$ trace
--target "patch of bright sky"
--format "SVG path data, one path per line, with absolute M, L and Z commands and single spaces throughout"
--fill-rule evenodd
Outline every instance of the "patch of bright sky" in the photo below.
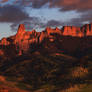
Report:
M 60 13 L 59 8 L 50 8 L 46 7 L 48 8 L 44 7 L 39 9 L 35 9 L 27 7 L 26 6 L 26 10 L 28 14 L 29 12 L 30 16 L 34 16 L 38 17 L 42 19 L 42 21 L 46 22 L 50 20 L 55 20 L 65 22 L 70 20 L 74 18 L 80 17 L 80 13 L 78 13 L 75 11 L 61 12 Z
M 88 21 L 86 21 L 81 24 L 89 24 L 91 22 Z
M 15 34 L 15 33 L 11 31 L 10 24 L 4 23 L 0 23 L 0 39 L 4 37 L 7 37 L 11 35 Z

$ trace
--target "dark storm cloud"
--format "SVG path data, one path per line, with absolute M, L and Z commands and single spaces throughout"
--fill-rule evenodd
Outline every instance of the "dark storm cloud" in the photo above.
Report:
M 92 9 L 92 5 L 90 4 L 92 4 L 92 0 L 53 0 L 55 1 L 52 0 L 52 2 L 50 2 L 51 7 L 57 7 L 61 8 L 61 11 L 67 11 L 71 10 L 84 11 Z
M 82 14 L 81 19 L 83 21 L 87 21 L 92 22 L 92 10 L 88 11 Z
M 40 18 L 33 16 L 35 17 L 30 17 L 28 13 L 26 13 L 22 7 L 10 5 L 6 5 L 0 8 L 0 22 L 4 23 L 2 22 L 7 23 L 11 23 L 11 26 L 10 26 L 12 30 L 13 31 L 17 30 L 18 25 L 22 23 L 24 23 L 25 24 L 27 29 L 29 29 L 29 25 L 31 25 L 31 29 L 33 29 L 33 26 L 35 28 L 40 26 L 40 23 L 42 26 Z
M 46 4 L 49 3 L 50 0 L 32 0 L 32 7 L 35 8 L 40 8 Z
M 49 3 L 49 7 L 56 7 L 61 8 L 62 11 L 75 10 L 80 11 L 84 11 L 92 9 L 92 0 L 20 0 L 20 4 L 21 3 L 25 5 L 29 5 L 28 4 L 32 6 L 34 8 L 40 8 L 48 3 Z M 18 0 L 17 1 L 18 3 Z
M 22 5 L 26 6 L 26 5 L 31 7 L 34 8 L 40 8 L 46 4 L 49 3 L 50 0 L 16 0 L 14 3 L 18 4 L 19 3 Z
M 0 22 L 11 22 L 9 23 L 15 22 L 19 22 L 25 20 L 29 18 L 29 15 L 25 12 L 19 7 L 17 6 L 7 5 L 0 8 Z
M 66 11 L 71 10 L 84 11 L 92 9 L 92 0 L 17 0 L 13 1 L 14 3 L 15 5 L 15 3 L 18 4 L 16 3 L 23 5 L 28 5 L 34 8 L 40 8 L 48 3 L 49 3 L 49 7 L 57 7 L 62 9 L 60 10 Z M 8 2 L 13 0 L 1 0 L 1 4 L 2 3 Z
M 34 8 L 40 8 L 46 4 L 49 3 L 49 0 L 16 0 L 12 2 L 14 3 L 12 4 L 16 4 L 20 5 L 19 4 L 24 6 L 28 5 L 26 6 L 30 6 Z M 5 3 L 13 0 L 1 0 L 1 3 Z
M 16 24 L 17 24 L 25 20 L 31 19 L 30 18 L 29 16 L 21 7 L 12 5 L 6 5 L 1 7 L 0 8 L 0 22 L 5 23 L 11 23 L 12 24 L 11 27 L 13 30 L 14 32 L 15 30 L 15 28 Z M 4 0 L 3 2 L 5 2 Z

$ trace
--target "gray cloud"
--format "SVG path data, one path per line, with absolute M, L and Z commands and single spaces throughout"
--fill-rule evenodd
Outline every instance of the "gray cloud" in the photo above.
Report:
M 72 10 L 81 11 L 79 12 L 83 11 L 82 12 L 87 10 L 91 10 L 92 9 L 92 5 L 90 4 L 92 4 L 92 0 L 54 0 L 54 3 L 52 0 L 51 5 L 51 7 L 57 7 L 61 8 L 61 11 L 67 11 Z
M 61 8 L 62 11 L 66 11 L 73 10 L 82 11 L 91 10 L 92 9 L 92 5 L 90 4 L 92 4 L 92 0 L 20 0 L 20 3 L 23 5 L 31 5 L 31 7 L 36 8 L 40 8 L 48 3 L 49 3 L 49 7 L 56 7 Z M 18 0 L 17 1 L 19 4 Z
M 5 23 L 11 23 L 11 27 L 10 25 L 12 31 L 16 31 L 18 26 L 18 25 L 22 23 L 26 25 L 26 29 L 30 29 L 29 28 L 31 29 L 36 28 L 38 27 L 39 29 L 40 25 L 44 24 L 42 23 L 41 22 L 40 18 L 33 16 L 35 17 L 30 17 L 29 14 L 24 11 L 23 7 L 16 6 L 10 5 L 6 5 L 0 8 L 0 22 Z
M 0 8 L 0 22 L 11 22 L 9 23 L 15 22 L 19 22 L 24 20 L 29 19 L 29 15 L 20 8 L 21 7 L 11 5 L 7 5 Z
M 92 0 L 14 0 L 16 1 L 12 1 L 17 4 L 18 3 L 22 4 L 23 5 L 30 5 L 35 8 L 40 8 L 46 4 L 49 3 L 49 7 L 60 7 L 61 9 L 61 6 L 63 10 L 72 10 L 76 9 L 77 10 L 81 10 L 92 9 L 92 5 L 90 4 L 92 4 Z M 1 0 L 1 4 L 2 3 L 8 2 L 13 0 Z
M 41 26 L 42 28 L 49 27 L 55 27 L 64 25 L 64 23 L 56 20 L 50 20 L 46 23 L 45 23 Z
M 49 3 L 49 7 L 56 7 L 61 8 L 62 11 L 74 10 L 81 11 L 91 10 L 92 9 L 92 5 L 90 4 L 92 4 L 92 0 L 16 0 L 12 2 L 15 4 L 22 4 L 20 5 L 30 6 L 34 8 L 40 8 L 48 3 Z M 1 4 L 2 3 L 8 2 L 13 0 L 1 0 Z
M 89 10 L 89 11 L 82 13 L 82 15 L 78 18 L 74 18 L 67 22 L 68 26 L 69 24 L 72 25 L 77 26 L 81 26 L 85 23 L 88 22 L 86 23 L 91 23 L 92 21 L 92 10 Z
M 49 20 L 51 21 L 47 21 L 49 22 L 45 25 L 48 26 L 60 26 L 62 23 L 59 21 L 53 20 Z

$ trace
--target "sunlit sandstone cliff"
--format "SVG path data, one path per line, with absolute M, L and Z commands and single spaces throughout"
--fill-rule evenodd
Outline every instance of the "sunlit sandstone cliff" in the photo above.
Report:
M 92 36 L 92 24 L 87 24 L 82 27 L 69 26 L 65 26 L 61 29 L 57 28 L 57 27 L 54 29 L 53 29 L 49 27 L 47 27 L 44 31 L 40 32 L 36 32 L 35 30 L 30 31 L 26 31 L 24 24 L 20 24 L 17 32 L 16 35 L 6 38 L 4 38 L 0 41 L 0 45 L 6 45 L 4 46 L 10 45 L 12 44 L 16 46 L 16 49 L 19 49 L 19 54 L 20 56 L 23 52 L 27 52 L 30 47 L 30 45 L 34 43 L 39 44 L 46 38 L 47 38 L 52 42 L 55 40 L 54 35 L 51 34 L 59 34 L 61 36 L 66 36 L 79 37 L 83 37 Z M 2 51 L 1 55 L 3 53 Z

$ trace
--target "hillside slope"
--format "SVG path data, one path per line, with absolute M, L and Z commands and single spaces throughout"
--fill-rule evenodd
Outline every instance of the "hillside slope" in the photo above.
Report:
M 1 77 L 0 78 L 0 90 L 3 90 L 3 92 L 53 92 L 92 92 L 92 42 L 92 35 L 91 37 L 92 24 L 87 24 L 80 28 L 74 27 L 70 27 L 64 26 L 61 30 L 57 28 L 56 29 L 46 28 L 44 31 L 40 32 L 36 32 L 35 30 L 31 31 L 25 31 L 25 28 L 23 24 L 21 24 L 18 29 L 18 31 L 16 35 L 7 38 L 3 38 L 0 42 L 0 73 Z M 6 90 L 8 91 L 4 91 L 4 89 Z

